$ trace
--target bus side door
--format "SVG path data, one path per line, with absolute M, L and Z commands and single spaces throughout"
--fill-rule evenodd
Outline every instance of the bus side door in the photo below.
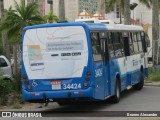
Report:
M 102 55 L 103 53 L 101 47 L 102 49 L 102 42 L 100 41 L 100 37 L 99 32 L 91 32 L 92 45 L 93 61 L 94 78 L 94 82 L 95 86 L 94 91 L 95 95 L 94 97 L 95 99 L 104 100 L 105 96 L 105 75 L 104 66 L 103 55 Z
M 108 63 L 109 57 L 108 53 L 107 38 L 107 32 L 103 31 L 101 31 L 100 34 L 101 48 L 101 52 L 102 50 L 101 55 L 102 53 L 103 67 L 104 79 L 105 89 L 104 87 L 105 91 L 105 97 L 109 96 L 110 95 L 109 88 L 109 81 L 108 68 L 109 70 Z

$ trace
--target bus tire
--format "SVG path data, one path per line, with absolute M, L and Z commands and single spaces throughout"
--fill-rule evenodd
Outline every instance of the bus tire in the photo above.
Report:
M 133 84 L 133 89 L 136 90 L 141 90 L 143 88 L 144 84 L 144 76 L 142 71 L 141 73 L 141 78 L 140 82 L 134 85 Z
M 120 100 L 120 91 L 121 93 L 120 81 L 117 77 L 116 79 L 116 85 L 115 89 L 116 95 L 112 96 L 111 100 L 112 100 L 113 103 L 118 103 Z

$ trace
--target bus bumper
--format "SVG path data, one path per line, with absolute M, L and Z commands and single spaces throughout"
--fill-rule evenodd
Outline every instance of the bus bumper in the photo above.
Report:
M 66 99 L 81 98 L 93 98 L 94 94 L 93 93 L 94 89 L 93 91 L 93 87 L 90 87 L 86 89 L 72 90 L 67 90 L 51 91 L 46 91 L 34 92 L 30 92 L 24 89 L 22 89 L 23 99 L 26 101 L 35 101 L 36 99 L 37 103 L 39 101 L 48 100 L 53 99 L 51 100 Z

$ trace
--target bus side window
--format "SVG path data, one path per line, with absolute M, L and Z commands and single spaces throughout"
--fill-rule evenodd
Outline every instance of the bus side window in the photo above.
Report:
M 123 57 L 124 55 L 124 43 L 122 35 L 122 32 L 119 32 L 119 38 L 121 46 L 121 50 Z
M 108 50 L 110 58 L 114 58 L 115 56 L 113 43 L 114 37 L 113 36 L 113 32 L 108 32 Z
M 137 39 L 137 33 L 133 32 L 132 35 L 134 48 L 134 53 L 138 53 L 139 51 Z
M 92 47 L 93 57 L 94 61 L 97 61 L 102 60 L 101 51 L 101 46 L 99 37 L 99 33 L 97 32 L 92 32 L 91 35 L 92 43 Z
M 140 52 L 144 51 L 142 49 L 142 40 L 140 34 L 140 32 L 137 33 L 137 38 L 139 50 L 139 52 Z
M 115 56 L 118 57 L 122 57 L 123 55 L 123 49 L 120 36 L 121 36 L 119 32 L 114 32 L 114 44 L 113 42 L 114 46 Z
M 108 46 L 107 42 L 108 38 L 108 33 L 105 31 L 101 31 L 99 32 L 100 34 L 101 48 L 102 54 L 101 52 L 103 60 L 108 60 L 109 59 L 108 52 Z
M 129 44 L 130 50 L 130 54 L 134 54 L 134 49 L 133 40 L 132 36 L 133 38 L 131 31 L 129 34 Z
M 130 56 L 130 50 L 129 42 L 129 38 L 128 34 L 129 36 L 128 32 L 122 32 L 123 41 L 124 45 L 124 48 L 125 56 Z

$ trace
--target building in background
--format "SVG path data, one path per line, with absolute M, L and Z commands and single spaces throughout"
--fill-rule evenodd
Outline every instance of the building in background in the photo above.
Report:
M 104 11 L 105 10 L 101 9 L 101 4 L 102 4 L 104 0 L 65 0 L 65 14 L 66 20 L 70 21 L 74 21 L 77 17 L 78 18 L 79 13 L 83 12 L 83 10 L 87 10 L 85 11 L 92 15 L 96 14 L 96 13 L 98 10 L 100 14 L 104 15 Z M 27 4 L 28 3 L 33 2 L 37 2 L 39 6 L 39 12 L 43 15 L 47 14 L 50 10 L 50 6 L 47 2 L 47 0 L 25 0 Z M 53 0 L 53 13 L 58 16 L 59 16 L 59 0 Z M 11 6 L 15 7 L 14 6 L 14 0 L 4 0 L 4 6 L 5 8 L 9 8 Z M 16 0 L 17 2 L 20 0 Z
M 97 12 L 98 8 L 98 0 L 79 0 L 78 3 L 78 11 L 79 13 L 84 11 L 82 10 L 87 10 L 85 11 L 91 14 L 95 14 Z
M 43 15 L 45 15 L 45 8 L 46 10 L 45 5 L 46 3 L 45 2 L 47 1 L 43 0 L 26 0 L 27 4 L 31 3 L 32 2 L 37 2 L 38 6 L 38 8 L 39 12 Z
M 33 2 L 37 2 L 38 4 L 38 9 L 41 14 L 44 15 L 46 14 L 45 9 L 46 11 L 46 6 L 47 0 L 25 0 L 25 1 L 27 4 Z M 4 8 L 7 9 L 8 9 L 11 5 L 13 9 L 14 7 L 14 0 L 9 0 L 4 0 Z M 15 0 L 16 1 L 19 3 L 21 1 L 19 0 Z

